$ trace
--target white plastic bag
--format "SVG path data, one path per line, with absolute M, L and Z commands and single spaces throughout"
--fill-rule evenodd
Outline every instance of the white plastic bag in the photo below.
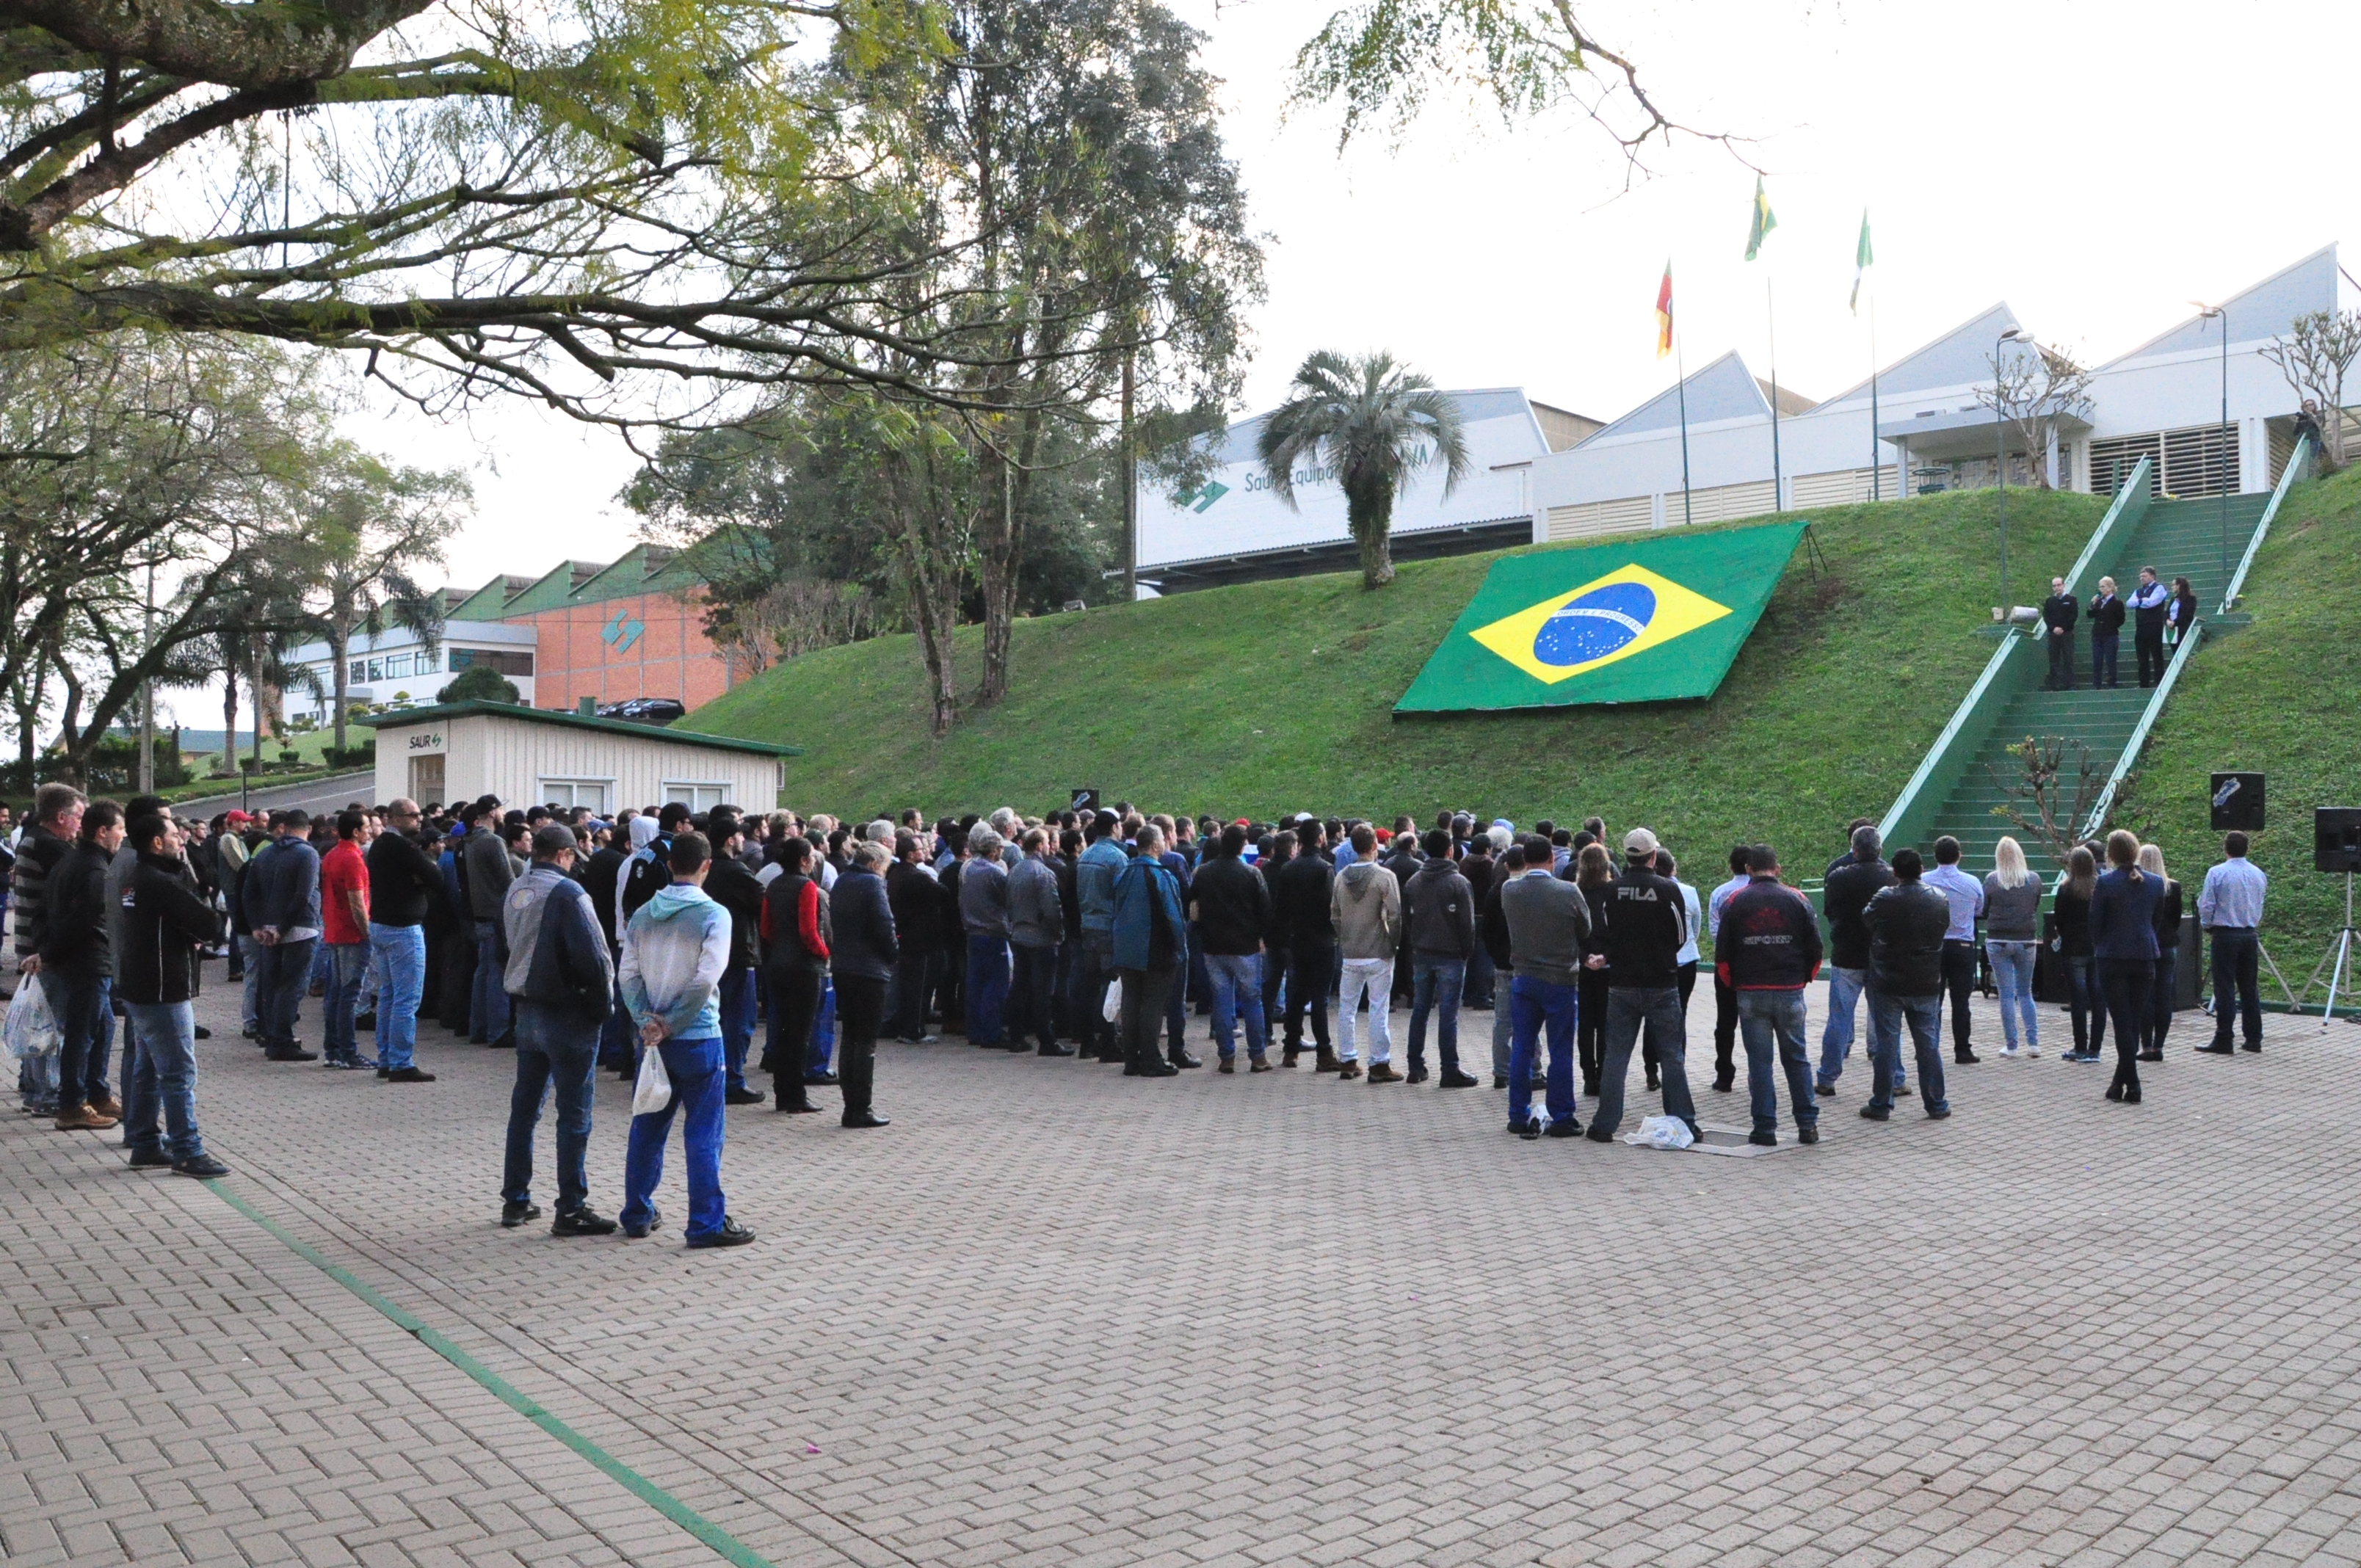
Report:
M 1119 1022 L 1121 1006 L 1121 981 L 1117 980 L 1109 982 L 1103 1003 L 1102 1014 L 1104 1021 L 1112 1025 Z
M 1623 1139 L 1630 1146 L 1674 1150 L 1687 1149 L 1697 1141 L 1686 1124 L 1678 1117 L 1667 1115 L 1645 1116 L 1636 1131 Z
M 674 1092 L 659 1047 L 647 1047 L 642 1049 L 632 1104 L 633 1115 L 661 1113 L 671 1102 Z
M 38 975 L 24 975 L 5 1014 L 5 1024 L 0 1024 L 0 1037 L 4 1037 L 6 1055 L 13 1060 L 22 1061 L 57 1052 L 62 1044 L 60 1030 Z

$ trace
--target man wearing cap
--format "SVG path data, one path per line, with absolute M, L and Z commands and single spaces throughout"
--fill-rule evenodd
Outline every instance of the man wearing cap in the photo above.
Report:
M 577 846 L 572 829 L 552 821 L 534 831 L 529 870 L 510 885 L 501 905 L 509 959 L 500 980 L 513 1006 L 517 1069 L 507 1133 L 501 1223 L 512 1229 L 540 1216 L 531 1198 L 534 1131 L 553 1081 L 557 1095 L 557 1208 L 551 1233 L 556 1236 L 609 1235 L 618 1227 L 588 1207 L 584 1155 L 592 1120 L 593 1089 L 600 1034 L 612 1003 L 616 974 L 587 892 L 570 875 Z
M 262 957 L 258 985 L 258 1025 L 268 1060 L 311 1061 L 318 1055 L 300 1048 L 294 1036 L 301 1002 L 323 926 L 319 882 L 320 858 L 307 839 L 311 818 L 302 808 L 291 808 L 277 817 L 275 840 L 250 861 L 241 885 L 241 896 Z
M 1664 1112 L 1686 1123 L 1693 1135 L 1699 1132 L 1685 1065 L 1685 1017 L 1678 989 L 1678 953 L 1687 939 L 1686 902 L 1676 883 L 1653 871 L 1659 842 L 1650 829 L 1635 827 L 1623 840 L 1626 865 L 1607 892 L 1604 961 L 1608 976 L 1608 1012 L 1598 1106 L 1587 1136 L 1597 1142 L 1611 1141 L 1620 1128 L 1629 1061 L 1642 1029 L 1658 1059 Z

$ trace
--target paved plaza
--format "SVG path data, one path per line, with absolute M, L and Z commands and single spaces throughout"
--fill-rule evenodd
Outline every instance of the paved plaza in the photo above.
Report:
M 1505 1136 L 1499 1096 L 1279 1074 L 1126 1081 L 1116 1069 L 944 1045 L 882 1049 L 878 1133 L 748 1107 L 730 1112 L 724 1174 L 732 1212 L 762 1237 L 740 1251 L 686 1253 L 676 1144 L 655 1238 L 564 1241 L 496 1223 L 509 1058 L 425 1032 L 431 1087 L 260 1061 L 216 990 L 204 1000 L 201 1123 L 236 1174 L 222 1188 L 125 1168 L 112 1135 L 60 1134 L 11 1111 L 1 1123 L 0 1558 L 12 1564 L 1064 1564 L 2361 1563 L 2361 1030 L 2275 1018 L 2263 1056 L 2193 1057 L 2208 1023 L 2186 1014 L 2140 1108 L 2103 1102 L 2106 1069 L 2058 1062 L 2065 1019 L 2045 1008 L 2046 1056 L 1955 1069 L 1952 1120 L 1865 1124 L 1858 1057 L 1815 1147 L 1736 1159 Z M 629 1090 L 604 1075 L 590 1157 L 594 1204 L 618 1206 Z M 1743 1126 L 1742 1099 L 1710 1092 L 1709 995 L 1693 1008 L 1690 1060 L 1706 1121 Z M 444 1341 L 548 1415 L 538 1425 L 431 1346 Z M 429 1332 L 414 1334 L 320 1266 L 325 1263 Z M 310 1261 L 227 1201 L 234 1194 L 316 1255 Z M 590 1454 L 650 1484 L 635 1494 Z

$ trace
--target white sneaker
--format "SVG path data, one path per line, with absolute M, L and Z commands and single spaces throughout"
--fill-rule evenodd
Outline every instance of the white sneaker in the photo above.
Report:
M 2017 1058 L 2022 1054 L 2017 1047 L 2011 1045 L 2004 1047 L 1997 1054 L 2002 1058 Z
M 2041 1053 L 2037 1046 L 2030 1045 L 2025 1047 L 2023 1054 L 2029 1058 L 2038 1058 Z

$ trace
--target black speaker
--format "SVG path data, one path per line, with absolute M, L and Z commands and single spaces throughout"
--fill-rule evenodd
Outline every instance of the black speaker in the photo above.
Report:
M 2265 774 L 2258 773 L 2218 773 L 2212 774 L 2211 827 L 2215 833 L 2235 830 L 2259 831 L 2265 827 Z
M 1097 789 L 1086 788 L 1076 788 L 1071 791 L 1071 809 L 1079 814 L 1086 815 L 1095 812 L 1099 807 L 1100 793 Z
M 2322 872 L 2361 872 L 2361 808 L 2323 807 L 2315 809 L 2315 868 Z

